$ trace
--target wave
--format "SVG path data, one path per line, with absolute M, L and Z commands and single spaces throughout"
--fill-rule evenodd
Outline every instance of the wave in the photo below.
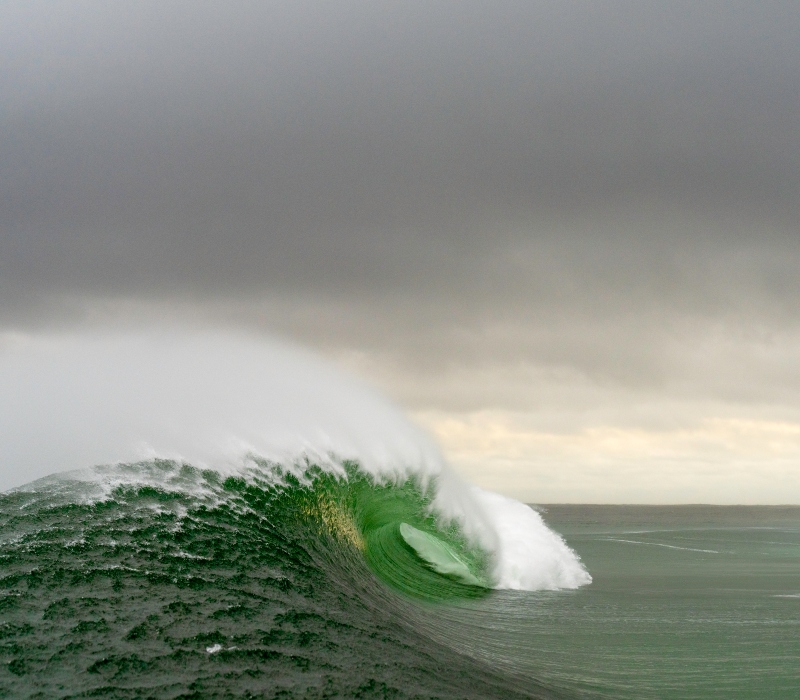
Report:
M 184 462 L 225 475 L 252 474 L 254 463 L 275 463 L 299 479 L 306 464 L 339 477 L 348 459 L 378 483 L 413 484 L 439 522 L 453 523 L 472 549 L 486 552 L 481 581 L 495 587 L 528 590 L 578 587 L 591 580 L 575 554 L 544 523 L 540 515 L 523 504 L 462 482 L 446 465 L 433 442 L 385 400 L 296 347 L 262 339 L 206 333 L 148 332 L 84 336 L 7 336 L 0 345 L 0 422 L 0 483 L 50 472 L 158 458 Z M 124 470 L 93 470 L 86 479 L 102 478 L 113 484 L 134 476 Z M 409 547 L 398 528 L 396 535 Z
M 470 543 L 456 524 L 442 520 L 431 508 L 431 494 L 415 479 L 381 482 L 353 462 L 341 462 L 338 472 L 309 462 L 288 467 L 259 460 L 235 476 L 170 460 L 152 460 L 52 476 L 0 496 L 2 649 L 11 672 L 0 686 L 7 695 L 72 693 L 123 697 L 232 696 L 263 695 L 266 689 L 286 697 L 554 697 L 554 692 L 530 679 L 520 681 L 462 656 L 425 630 L 450 624 L 437 607 L 491 595 L 492 565 L 486 552 Z
M 9 667 L 17 680 L 0 690 L 53 693 L 60 687 L 93 693 L 106 686 L 115 697 L 138 697 L 146 685 L 154 696 L 256 692 L 267 675 L 291 696 L 330 692 L 337 696 L 456 697 L 546 697 L 550 691 L 528 679 L 521 687 L 463 657 L 424 631 L 436 625 L 438 606 L 488 597 L 494 588 L 532 590 L 580 587 L 591 580 L 578 558 L 531 507 L 465 483 L 445 464 L 431 440 L 375 394 L 289 346 L 246 339 L 195 334 L 15 339 L 0 346 L 0 384 L 4 396 L 26 397 L 15 406 L 2 402 L 0 457 L 5 479 L 23 479 L 39 470 L 69 469 L 0 494 L 2 640 L 17 652 Z M 378 683 L 365 690 L 356 679 Z

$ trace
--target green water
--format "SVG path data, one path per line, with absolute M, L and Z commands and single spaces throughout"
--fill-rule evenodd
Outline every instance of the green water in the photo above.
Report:
M 528 674 L 581 695 L 613 698 L 800 699 L 800 507 L 740 507 L 548 506 L 542 509 L 545 518 L 581 556 L 594 580 L 590 586 L 573 591 L 526 593 L 498 592 L 486 600 L 444 613 L 448 618 L 447 634 L 462 651 L 514 673 Z

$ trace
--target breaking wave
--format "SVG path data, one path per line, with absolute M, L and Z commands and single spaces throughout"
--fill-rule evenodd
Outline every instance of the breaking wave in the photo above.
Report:
M 480 670 L 424 633 L 440 605 L 488 596 L 494 588 L 529 590 L 575 588 L 591 580 L 578 558 L 529 506 L 464 483 L 446 466 L 432 442 L 383 399 L 294 348 L 253 339 L 201 334 L 138 334 L 95 337 L 6 338 L 0 352 L 0 446 L 4 485 L 59 471 L 0 495 L 3 576 L 0 606 L 7 613 L 1 634 L 18 650 L 10 667 L 19 687 L 48 694 L 61 687 L 90 692 L 106 686 L 115 697 L 136 696 L 145 686 L 167 696 L 167 690 L 247 693 L 263 687 L 264 673 L 291 695 L 322 692 L 327 682 L 342 696 L 357 696 L 365 681 L 404 688 L 397 697 L 413 697 L 409 676 L 443 697 L 485 697 L 519 692 L 486 669 Z M 458 673 L 445 683 L 421 657 L 445 658 Z M 523 695 L 548 693 L 528 680 Z

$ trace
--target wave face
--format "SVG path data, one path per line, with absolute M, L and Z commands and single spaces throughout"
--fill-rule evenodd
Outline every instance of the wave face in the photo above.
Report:
M 530 507 L 462 483 L 445 465 L 432 443 L 378 397 L 285 346 L 196 335 L 182 337 L 16 340 L 0 354 L 0 378 L 7 396 L 26 396 L 15 409 L 5 402 L 0 457 L 5 474 L 32 473 L 35 462 L 81 469 L 48 477 L 0 495 L 2 654 L 8 671 L 0 686 L 8 696 L 82 694 L 122 697 L 258 696 L 297 697 L 550 697 L 553 693 L 530 679 L 519 682 L 455 651 L 436 623 L 447 624 L 439 612 L 460 602 L 490 597 L 494 588 L 535 589 L 573 588 L 591 581 L 576 556 Z
M 381 484 L 353 463 L 344 463 L 339 475 L 308 463 L 301 474 L 262 462 L 238 477 L 171 461 L 154 461 L 94 469 L 97 478 L 89 481 L 87 472 L 51 477 L 0 496 L 2 655 L 8 672 L 0 680 L 0 688 L 8 697 L 79 695 L 119 697 L 343 697 L 443 698 L 554 697 L 554 693 L 528 679 L 523 683 L 467 658 L 424 632 L 447 602 L 487 596 L 491 566 L 485 552 L 471 545 L 457 526 L 440 521 L 430 510 L 431 500 L 414 480 Z M 436 540 L 468 570 L 472 578 L 440 572 L 407 543 L 400 531 L 403 523 Z

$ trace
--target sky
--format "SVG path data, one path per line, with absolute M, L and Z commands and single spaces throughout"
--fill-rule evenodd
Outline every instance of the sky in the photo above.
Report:
M 0 336 L 154 323 L 242 329 L 299 342 L 380 389 L 437 439 L 448 460 L 472 482 L 532 502 L 800 503 L 800 15 L 795 2 L 505 1 L 414 2 L 108 2 L 24 0 L 0 5 Z

